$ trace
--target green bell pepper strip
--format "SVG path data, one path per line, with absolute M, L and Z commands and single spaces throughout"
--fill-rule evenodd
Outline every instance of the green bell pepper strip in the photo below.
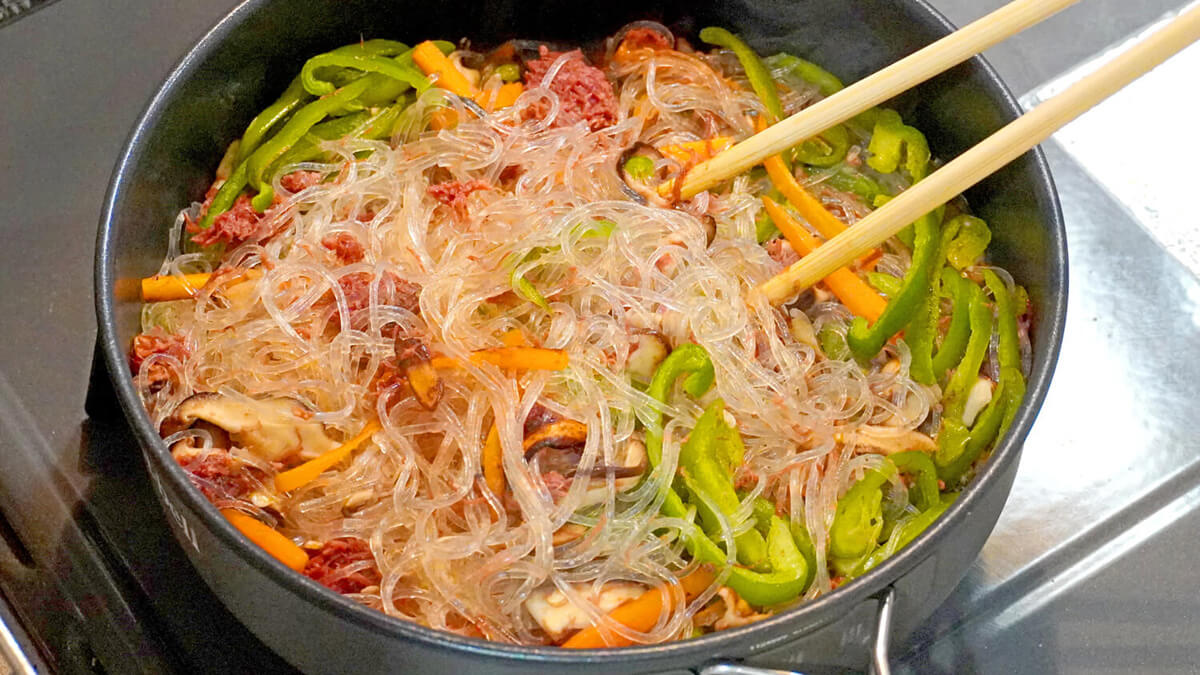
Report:
M 944 395 L 942 426 L 938 435 L 938 448 L 934 455 L 939 477 L 948 484 L 956 482 L 976 458 L 969 455 L 972 450 L 978 451 L 995 437 L 1001 423 L 1006 399 L 1002 383 L 993 393 L 993 398 L 975 420 L 974 428 L 968 428 L 962 419 L 966 399 L 976 380 L 990 343 L 993 325 L 991 309 L 987 304 L 982 289 L 966 281 L 970 289 L 970 302 L 969 311 L 970 335 L 962 358 L 947 382 Z
M 890 274 L 878 272 L 871 272 L 867 274 L 867 280 L 869 284 L 877 289 L 884 296 L 891 297 L 899 293 L 902 287 L 901 279 Z
M 805 140 L 796 150 L 796 159 L 808 165 L 820 167 L 829 167 L 837 165 L 845 158 L 851 143 L 849 132 L 843 125 L 837 125 L 820 132 L 816 137 Z
M 274 175 L 289 165 L 321 158 L 323 152 L 320 146 L 321 142 L 339 139 L 355 134 L 359 138 L 377 140 L 390 137 L 396 121 L 407 104 L 403 99 L 400 103 L 382 109 L 373 114 L 365 110 L 329 120 L 316 125 L 299 141 L 280 157 L 267 171 L 267 175 Z
M 261 213 L 272 204 L 274 191 L 265 180 L 265 171 L 316 125 L 333 112 L 357 98 L 370 88 L 379 84 L 385 76 L 369 75 L 354 81 L 329 95 L 307 104 L 293 115 L 283 127 L 269 140 L 264 143 L 246 160 L 248 183 L 259 192 L 252 200 L 253 207 Z
M 279 123 L 292 114 L 312 98 L 306 91 L 300 78 L 296 76 L 277 100 L 258 114 L 247 127 L 241 139 L 238 151 L 237 162 L 241 163 L 257 148 L 269 132 Z
M 742 40 L 724 28 L 716 27 L 708 27 L 700 30 L 699 37 L 705 43 L 733 51 L 745 71 L 752 88 L 772 118 L 771 123 L 783 119 L 784 115 L 775 83 L 769 71 L 756 52 Z
M 234 170 L 217 191 L 207 209 L 198 222 L 198 227 L 204 229 L 211 226 L 216 217 L 230 209 L 247 184 L 247 162 L 241 162 Z
M 883 109 L 875 123 L 868 149 L 869 154 L 867 162 L 870 167 L 882 173 L 893 173 L 900 165 L 902 153 L 905 168 L 914 182 L 918 182 L 926 176 L 931 155 L 927 141 L 920 131 L 904 124 L 899 114 L 889 109 Z
M 883 468 L 870 470 L 846 492 L 838 502 L 829 537 L 829 558 L 845 561 L 855 560 L 869 553 L 876 545 L 883 523 L 882 503 L 884 487 L 897 470 L 893 464 L 885 464 Z
M 300 76 L 305 90 L 315 96 L 323 96 L 333 93 L 337 88 L 333 82 L 319 79 L 316 73 L 318 69 L 341 68 L 384 75 L 393 80 L 405 83 L 418 91 L 422 91 L 430 86 L 428 78 L 412 65 L 403 63 L 398 59 L 366 54 L 340 53 L 334 51 L 311 57 L 304 65 Z
M 741 505 L 734 488 L 733 471 L 743 461 L 740 435 L 724 421 L 724 402 L 718 398 L 706 407 L 680 451 L 679 466 L 690 492 L 695 496 L 702 494 L 706 499 L 693 501 L 709 533 L 717 531 L 717 517 L 709 508 L 714 508 L 735 526 L 740 524 L 732 521 Z M 767 556 L 765 539 L 756 529 L 750 529 L 735 536 L 738 558 L 742 564 L 753 567 L 763 564 Z
M 996 306 L 998 339 L 997 346 L 997 358 L 1000 368 L 1000 382 L 1006 389 L 1005 409 L 997 436 L 1002 436 L 1006 433 L 1014 418 L 1024 397 L 1026 385 L 1021 369 L 1021 358 L 1017 324 L 1017 313 L 1006 285 L 994 271 L 985 269 L 983 273 L 985 284 L 994 297 Z
M 936 467 L 928 454 L 920 451 L 907 451 L 888 456 L 889 460 L 895 465 L 900 472 L 908 475 L 912 481 L 909 491 L 911 501 L 918 510 L 924 511 L 937 503 L 939 496 L 938 477 Z
M 646 393 L 652 398 L 665 404 L 677 378 L 686 376 L 683 386 L 686 393 L 694 398 L 699 398 L 711 387 L 715 378 L 714 367 L 705 349 L 698 344 L 688 343 L 675 348 L 659 366 L 652 378 Z M 646 425 L 646 439 L 647 453 L 651 466 L 657 466 L 661 461 L 663 434 L 662 412 L 654 411 L 651 415 L 650 423 Z
M 920 384 L 931 385 L 936 382 L 932 361 L 935 340 L 937 336 L 940 311 L 940 299 L 937 293 L 931 290 L 921 301 L 906 330 L 904 339 L 910 350 L 910 376 Z
M 951 494 L 943 497 L 929 508 L 898 525 L 897 545 L 895 551 L 901 550 L 911 542 L 945 512 L 957 497 L 957 494 Z M 852 578 L 864 574 L 880 564 L 890 556 L 886 547 L 880 547 L 858 561 L 847 575 Z
M 771 568 L 771 572 L 760 572 L 733 565 L 726 583 L 748 602 L 757 606 L 770 606 L 794 599 L 803 591 L 808 574 L 808 564 L 798 549 L 787 524 L 777 517 L 773 517 L 766 533 L 766 559 Z M 683 388 L 686 393 L 695 398 L 702 396 L 712 386 L 715 375 L 712 362 L 703 347 L 689 343 L 676 348 L 663 362 L 655 373 L 646 393 L 664 404 L 678 378 L 685 377 Z M 695 560 L 723 567 L 730 566 L 727 557 L 718 545 L 702 533 L 693 533 L 686 537 L 685 546 Z M 662 412 L 653 412 L 645 426 L 647 454 L 651 467 L 661 463 L 663 433 Z M 668 486 L 660 512 L 669 517 L 686 518 L 690 512 L 674 489 Z
M 941 273 L 941 286 L 952 298 L 953 307 L 949 326 L 941 344 L 932 360 L 933 373 L 937 381 L 943 381 L 948 370 L 961 359 L 966 348 L 970 333 L 969 311 L 972 283 L 950 269 L 944 267 Z
M 808 569 L 802 592 L 808 588 L 815 576 L 817 562 L 815 546 L 802 518 L 800 522 L 790 519 L 786 519 L 798 550 L 804 558 Z M 753 514 L 758 530 L 765 535 L 769 533 L 769 526 L 772 520 L 776 515 L 776 506 L 763 497 L 757 497 L 753 505 Z
M 841 167 L 839 170 L 829 175 L 828 184 L 839 191 L 852 193 L 862 198 L 865 203 L 873 204 L 877 196 L 885 194 L 883 188 L 874 180 L 848 167 Z
M 969 319 L 970 335 L 962 357 L 948 381 L 943 394 L 944 408 L 943 419 L 961 419 L 967 396 L 971 387 L 975 384 L 982 362 L 986 356 L 991 337 L 993 324 L 992 314 L 981 288 L 967 282 L 969 286 Z
M 766 59 L 766 63 L 771 67 L 786 70 L 800 79 L 816 87 L 822 96 L 827 97 L 845 88 L 840 79 L 814 63 L 788 53 L 780 53 Z
M 973 265 L 981 259 L 991 239 L 990 230 L 985 221 L 979 218 L 964 214 L 960 214 L 947 223 L 947 229 L 955 234 L 946 244 L 946 261 L 956 269 L 961 270 Z
M 916 232 L 912 261 L 905 275 L 901 289 L 889 299 L 887 306 L 873 325 L 869 326 L 864 318 L 856 317 L 846 335 L 848 347 L 860 361 L 867 361 L 874 357 L 890 338 L 910 323 L 932 291 L 933 274 L 938 262 L 940 212 L 933 212 L 919 218 L 913 226 Z

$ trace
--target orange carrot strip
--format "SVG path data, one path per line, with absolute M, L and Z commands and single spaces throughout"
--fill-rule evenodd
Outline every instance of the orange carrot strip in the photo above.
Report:
M 264 523 L 241 512 L 231 509 L 222 509 L 221 514 L 249 540 L 263 549 L 269 554 L 293 570 L 302 572 L 306 566 L 309 559 L 307 553 L 285 536 Z
M 732 145 L 734 140 L 732 136 L 718 136 L 709 139 L 665 145 L 658 148 L 660 153 L 677 161 L 682 164 L 703 161 L 712 157 Z
M 529 344 L 523 332 L 518 328 L 514 328 L 505 332 L 501 337 L 501 341 L 505 346 L 510 347 L 528 346 Z
M 454 369 L 461 368 L 462 366 L 461 362 L 456 358 L 444 356 L 436 356 L 431 359 L 430 363 L 436 369 Z
M 477 90 L 432 41 L 426 41 L 417 45 L 413 50 L 412 57 L 415 64 L 427 75 L 436 75 L 437 79 L 435 85 L 467 98 L 472 98 L 477 94 Z
M 887 303 L 873 288 L 847 268 L 840 268 L 825 278 L 824 281 L 831 291 L 855 314 L 863 317 L 872 323 L 881 315 Z M 768 214 L 798 254 L 802 256 L 811 254 L 820 244 L 816 237 L 806 230 L 780 206 L 765 195 L 762 199 Z
M 438 109 L 431 114 L 430 123 L 430 129 L 437 131 L 438 130 L 455 128 L 458 124 L 458 115 L 456 109 L 447 107 Z
M 503 495 L 506 485 L 506 479 L 503 471 L 502 456 L 502 449 L 498 429 L 493 422 L 486 438 L 481 459 L 485 481 L 490 490 L 497 496 Z
M 774 185 L 812 226 L 826 239 L 832 238 L 848 228 L 845 224 L 824 208 L 820 201 L 814 197 L 798 183 L 793 175 L 786 167 L 781 157 L 777 155 L 767 159 L 763 163 Z
M 511 106 L 524 90 L 523 84 L 519 82 L 502 84 L 496 91 L 480 91 L 474 96 L 474 100 L 487 110 L 492 111 Z
M 187 299 L 193 297 L 211 278 L 211 273 L 194 273 L 181 276 L 167 275 L 155 275 L 141 280 L 142 297 L 144 302 L 154 302 Z
M 317 457 L 291 469 L 277 474 L 275 478 L 275 488 L 281 492 L 287 492 L 303 486 L 318 478 L 324 471 L 338 464 L 354 450 L 365 442 L 375 433 L 381 429 L 380 423 L 376 420 L 372 420 L 356 435 L 338 447 L 321 454 Z
M 504 368 L 520 370 L 564 370 L 568 365 L 568 356 L 562 350 L 517 346 L 515 347 L 501 347 L 478 350 L 471 354 L 471 361 L 477 364 L 488 363 Z
M 636 631 L 645 632 L 654 627 L 660 615 L 675 599 L 673 595 L 656 588 L 650 590 L 638 597 L 623 603 L 609 613 L 608 617 Z M 592 626 L 581 630 L 563 643 L 563 647 L 576 649 L 626 646 L 632 644 L 631 640 L 619 635 L 610 635 L 610 640 L 606 640 L 598 627 Z M 713 573 L 705 565 L 680 580 L 686 599 L 691 600 L 710 586 L 714 578 Z

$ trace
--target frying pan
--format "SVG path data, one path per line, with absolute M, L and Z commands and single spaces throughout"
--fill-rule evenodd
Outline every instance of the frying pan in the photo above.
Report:
M 724 25 L 744 35 L 761 54 L 786 50 L 816 62 L 851 82 L 941 37 L 953 27 L 923 0 L 757 0 L 668 2 L 656 5 L 620 0 L 599 4 L 529 0 L 415 2 L 375 0 L 247 0 L 211 29 L 170 73 L 137 122 L 115 167 L 99 229 L 95 277 L 101 345 L 118 397 L 139 442 L 155 488 L 175 535 L 198 571 L 237 618 L 290 663 L 309 673 L 423 672 L 730 673 L 750 665 L 813 673 L 828 668 L 885 667 L 887 643 L 906 639 L 957 584 L 991 532 L 1010 490 L 1024 440 L 1043 400 L 1058 353 L 1066 311 L 1067 256 L 1061 212 L 1041 151 L 1030 152 L 966 193 L 970 204 L 993 227 L 992 258 L 1029 289 L 1034 314 L 1033 361 L 1026 398 L 1011 429 L 973 482 L 941 519 L 905 549 L 860 579 L 829 594 L 751 625 L 668 644 L 588 651 L 506 645 L 458 636 L 395 619 L 357 604 L 288 569 L 240 536 L 189 482 L 164 445 L 137 398 L 125 353 L 138 328 L 138 279 L 157 271 L 164 254 L 167 228 L 180 208 L 203 195 L 226 145 L 238 136 L 255 113 L 274 100 L 306 57 L 361 38 L 385 37 L 413 43 L 422 39 L 468 37 L 482 46 L 515 37 L 581 43 L 602 38 L 632 20 L 652 18 L 689 38 L 706 25 Z M 978 57 L 890 102 L 927 135 L 936 157 L 954 156 L 1020 114 L 1002 80 Z

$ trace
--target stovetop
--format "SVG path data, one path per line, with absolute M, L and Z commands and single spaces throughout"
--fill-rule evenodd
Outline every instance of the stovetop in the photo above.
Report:
M 0 658 L 19 672 L 239 672 L 284 673 L 291 669 L 237 622 L 203 584 L 170 535 L 136 446 L 93 359 L 92 258 L 95 229 L 109 173 L 133 120 L 177 58 L 233 3 L 118 0 L 100 3 L 67 0 L 0 27 L 0 318 L 0 592 Z M 899 670 L 909 672 L 1194 671 L 1200 663 L 1200 602 L 1194 599 L 1200 543 L 1200 438 L 1191 421 L 1200 382 L 1200 282 L 1191 252 L 1198 241 L 1161 192 L 1148 204 L 1130 179 L 1185 166 L 1200 148 L 1183 115 L 1176 131 L 1155 133 L 1173 120 L 1157 118 L 1149 129 L 1137 115 L 1137 104 L 1180 111 L 1178 79 L 1161 78 L 1124 102 L 1105 105 L 1046 145 L 1066 216 L 1071 260 L 1070 305 L 1062 357 L 1042 413 L 1027 442 L 1013 493 L 991 538 L 965 580 L 919 634 L 893 651 Z M 1178 5 L 1179 0 L 1089 0 L 987 53 L 1015 92 L 1035 102 L 1047 82 Z M 999 6 L 1003 0 L 934 0 L 960 25 Z M 1180 61 L 1168 65 L 1185 74 L 1197 72 Z

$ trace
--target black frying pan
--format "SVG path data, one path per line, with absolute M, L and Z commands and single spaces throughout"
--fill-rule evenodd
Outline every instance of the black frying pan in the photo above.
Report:
M 1065 317 L 1067 261 L 1061 213 L 1044 159 L 1038 150 L 1026 155 L 966 193 L 973 207 L 993 228 L 992 258 L 1029 289 L 1035 314 L 1033 368 L 1025 401 L 1012 428 L 974 482 L 940 520 L 912 544 L 862 578 L 826 596 L 749 626 L 662 645 L 582 652 L 543 647 L 516 647 L 460 637 L 391 618 L 352 602 L 291 571 L 242 538 L 193 487 L 171 457 L 137 399 L 126 363 L 126 351 L 138 327 L 139 296 L 136 280 L 157 270 L 165 252 L 166 230 L 180 208 L 203 195 L 226 145 L 280 92 L 306 57 L 361 38 L 387 37 L 410 42 L 436 37 L 492 44 L 514 37 L 580 42 L 602 38 L 633 19 L 655 18 L 688 37 L 705 25 L 723 25 L 744 34 L 761 53 L 788 50 L 820 64 L 850 82 L 924 46 L 952 29 L 924 0 L 740 0 L 733 2 L 671 2 L 655 6 L 623 0 L 601 4 L 550 1 L 414 2 L 375 0 L 247 0 L 212 29 L 173 70 L 138 122 L 115 169 L 99 231 L 95 281 L 101 343 L 122 406 L 141 443 L 149 471 L 177 538 L 202 576 L 240 620 L 283 657 L 306 672 L 409 672 L 690 672 L 723 660 L 810 671 L 814 665 L 862 667 L 867 661 L 881 597 L 890 597 L 893 641 L 907 637 L 957 584 L 992 530 L 1012 485 L 1023 441 L 1044 398 L 1058 352 Z M 988 64 L 977 58 L 940 76 L 891 103 L 929 137 L 935 156 L 953 157 L 1020 114 L 1011 95 Z

